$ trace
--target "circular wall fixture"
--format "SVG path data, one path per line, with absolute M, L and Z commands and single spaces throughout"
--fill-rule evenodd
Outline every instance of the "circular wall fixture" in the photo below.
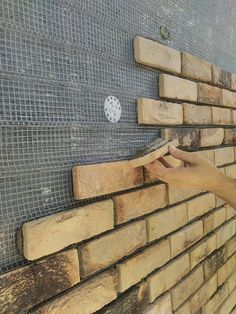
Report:
M 104 111 L 107 118 L 110 122 L 115 123 L 119 121 L 121 116 L 121 106 L 119 100 L 114 96 L 108 96 L 105 100 L 104 107 Z

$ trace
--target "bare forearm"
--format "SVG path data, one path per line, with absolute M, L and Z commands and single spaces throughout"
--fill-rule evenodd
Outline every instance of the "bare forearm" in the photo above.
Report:
M 236 210 L 236 180 L 233 179 L 227 176 L 222 176 L 222 180 L 220 184 L 216 190 L 212 191 L 213 192 L 217 195 L 223 199 Z

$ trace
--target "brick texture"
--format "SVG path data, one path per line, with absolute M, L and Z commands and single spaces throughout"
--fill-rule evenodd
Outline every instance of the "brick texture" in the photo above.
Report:
M 227 108 L 224 108 L 212 107 L 212 124 L 219 125 L 232 125 L 231 110 Z
M 218 282 L 218 286 L 221 286 L 230 276 L 235 270 L 236 264 L 236 255 L 233 255 L 233 256 L 229 258 L 225 264 L 218 269 L 217 274 Z
M 222 104 L 222 89 L 203 83 L 198 83 L 198 97 L 197 101 L 200 103 L 215 105 L 217 106 Z
M 195 195 L 200 193 L 200 191 L 196 189 L 187 189 L 177 188 L 170 185 L 168 185 L 168 190 L 169 204 L 173 204 L 184 200 L 189 198 Z
M 209 210 L 214 208 L 215 206 L 215 195 L 211 193 L 207 193 L 207 194 L 202 195 L 191 200 L 187 202 L 188 214 L 188 219 L 191 220 L 208 212 Z
M 203 314 L 207 314 L 214 313 L 216 310 L 220 305 L 226 299 L 228 295 L 228 284 L 224 284 L 219 288 L 209 300 L 202 308 L 202 312 Z
M 184 103 L 183 105 L 184 123 L 187 124 L 200 124 L 198 125 L 205 124 L 211 124 L 212 122 L 212 108 L 209 106 L 203 106 L 195 105 L 187 103 Z
M 160 313 L 167 314 L 172 312 L 172 307 L 170 294 L 168 293 L 159 298 L 145 310 L 142 314 L 155 314 Z
M 223 147 L 225 148 L 221 148 L 215 149 L 215 164 L 216 166 L 220 166 L 226 164 L 235 162 L 234 161 L 234 148 L 232 147 Z
M 230 313 L 232 309 L 233 309 L 235 305 L 236 295 L 236 289 L 234 289 L 228 297 L 223 303 L 215 312 L 214 314 L 221 314 Z
M 213 84 L 221 86 L 228 88 L 231 88 L 231 73 L 226 71 L 223 69 L 215 65 L 212 65 L 212 80 Z
M 232 90 L 236 91 L 236 74 L 232 74 L 231 81 L 232 79 L 232 85 L 231 86 Z
M 236 108 L 236 93 L 231 91 L 229 91 L 225 89 L 223 89 L 222 92 L 222 102 L 223 106 L 228 107 Z
M 211 128 L 207 129 L 200 129 L 200 146 L 203 147 L 207 147 L 221 145 L 223 141 L 224 137 L 224 129 L 222 128 Z
M 209 278 L 216 273 L 217 270 L 226 262 L 227 256 L 225 247 L 221 247 L 220 249 L 216 250 L 208 257 L 204 260 L 203 269 L 204 267 L 204 274 L 205 278 Z
M 217 241 L 217 246 L 218 248 L 223 245 L 224 245 L 226 241 L 230 239 L 235 233 L 236 223 L 235 225 L 235 220 L 231 220 L 233 221 L 230 221 L 221 227 L 216 231 Z
M 222 143 L 227 144 L 232 144 L 236 145 L 236 128 L 227 128 L 229 129 L 225 129 L 224 132 L 224 142 Z
M 199 146 L 200 141 L 199 136 L 199 131 L 198 129 L 190 128 L 164 128 L 166 129 L 162 130 L 161 135 L 163 138 L 167 140 L 178 139 L 181 147 L 196 148 L 200 147 Z
M 225 207 L 221 207 L 203 218 L 204 234 L 207 234 L 211 232 L 215 229 L 222 224 L 223 224 L 226 219 L 226 211 Z

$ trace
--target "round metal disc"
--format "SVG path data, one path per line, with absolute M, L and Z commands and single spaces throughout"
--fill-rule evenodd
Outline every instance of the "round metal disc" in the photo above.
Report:
M 105 101 L 104 106 L 104 111 L 107 118 L 110 122 L 114 123 L 119 121 L 121 116 L 121 106 L 119 100 L 114 96 L 108 96 Z

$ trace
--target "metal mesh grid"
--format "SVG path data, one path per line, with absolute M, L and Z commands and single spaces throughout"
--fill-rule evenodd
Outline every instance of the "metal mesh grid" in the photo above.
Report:
M 135 109 L 135 101 L 138 96 L 157 97 L 157 81 L 158 71 L 139 66 L 134 62 L 132 42 L 135 35 L 142 35 L 165 43 L 181 50 L 193 53 L 232 72 L 236 72 L 236 25 L 235 18 L 236 8 L 233 1 L 155 0 L 32 0 L 0 0 L 0 174 L 0 273 L 26 263 L 18 253 L 16 246 L 16 233 L 20 226 L 26 221 L 75 207 L 78 203 L 74 202 L 71 190 L 71 168 L 73 164 L 91 163 L 123 159 L 131 156 L 140 148 L 159 134 L 158 128 L 138 126 Z M 119 98 L 122 108 L 121 120 L 116 124 L 111 124 L 106 118 L 103 111 L 104 100 L 109 94 Z M 159 34 L 160 24 L 170 28 L 171 37 L 169 41 L 164 41 Z

